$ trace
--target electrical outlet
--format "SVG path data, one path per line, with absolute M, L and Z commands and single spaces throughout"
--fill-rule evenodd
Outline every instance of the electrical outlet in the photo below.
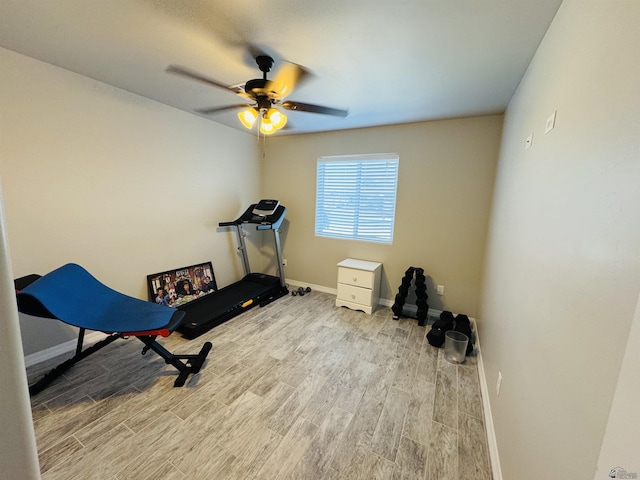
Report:
M 437 285 L 437 294 L 440 295 L 444 295 L 444 285 Z
M 287 265 L 287 259 L 283 259 L 282 262 L 282 264 L 285 268 Z
M 496 395 L 499 396 L 500 394 L 501 386 L 503 378 L 501 372 L 499 372 L 498 375 L 496 386 Z

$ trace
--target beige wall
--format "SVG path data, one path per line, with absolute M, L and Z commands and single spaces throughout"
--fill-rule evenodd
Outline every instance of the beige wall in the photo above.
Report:
M 79 263 L 112 288 L 139 298 L 146 298 L 146 274 L 212 260 L 219 285 L 225 285 L 240 278 L 242 273 L 233 235 L 216 227 L 219 221 L 232 220 L 259 197 L 259 164 L 255 137 L 1 48 L 2 77 L 0 87 L 0 106 L 2 141 L 0 145 L 0 178 L 4 192 L 7 229 L 15 276 L 47 272 L 67 262 Z M 26 354 L 66 341 L 76 333 L 61 323 L 23 317 L 22 323 Z
M 438 309 L 444 308 L 475 315 L 480 285 L 481 264 L 502 124 L 502 115 L 489 116 L 324 133 L 268 138 L 263 166 L 262 189 L 265 196 L 279 199 L 288 209 L 288 226 L 285 230 L 284 257 L 289 261 L 285 276 L 289 279 L 336 289 L 337 263 L 347 257 L 383 262 L 384 268 L 381 293 L 382 298 L 393 300 L 405 270 L 410 266 L 420 266 L 431 279 L 429 283 L 429 306 Z M 320 155 L 398 153 L 400 157 L 394 240 L 392 246 L 364 242 L 321 238 L 314 235 L 316 162 Z M 445 285 L 445 294 L 442 298 L 435 294 L 433 283 Z
M 0 438 L 0 468 L 3 480 L 34 480 L 40 478 L 37 451 L 25 371 L 24 354 L 20 340 L 20 331 L 14 290 L 10 256 L 8 246 L 1 187 L 0 185 L 0 365 L 0 384 L 2 388 L 0 395 L 0 423 L 2 431 Z
M 504 479 L 527 480 L 577 478 L 593 478 L 640 289 L 640 65 L 638 54 L 640 42 L 640 3 L 636 0 L 599 1 L 565 0 L 507 109 L 488 242 L 480 315 L 483 356 Z M 554 109 L 558 111 L 555 129 L 544 135 L 545 122 Z M 494 395 L 498 371 L 503 375 L 501 395 Z M 525 138 L 533 131 L 533 146 L 525 151 Z M 605 471 L 596 478 L 607 478 Z M 640 398 L 636 385 L 635 398 Z
M 637 432 L 640 424 L 640 410 L 638 406 L 638 397 L 640 393 L 640 350 L 638 346 L 640 342 L 640 294 L 638 299 L 629 336 L 626 345 L 625 354 L 620 372 L 598 461 L 598 467 L 593 480 L 606 479 L 611 468 L 622 467 L 627 473 L 635 473 L 640 477 L 640 437 Z

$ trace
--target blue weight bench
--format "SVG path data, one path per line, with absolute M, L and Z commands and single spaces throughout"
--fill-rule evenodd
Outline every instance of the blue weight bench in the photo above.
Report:
M 173 386 L 180 387 L 184 385 L 189 375 L 198 373 L 212 347 L 210 342 L 205 342 L 199 353 L 194 355 L 174 355 L 157 342 L 156 337 L 167 337 L 180 325 L 185 313 L 176 309 L 137 299 L 118 292 L 101 283 L 83 268 L 75 264 L 67 264 L 43 276 L 31 275 L 14 280 L 19 312 L 38 317 L 55 319 L 80 328 L 75 355 L 53 369 L 29 388 L 31 396 L 37 394 L 63 373 L 84 358 L 120 338 L 136 337 L 145 344 L 142 355 L 151 349 L 180 372 Z M 100 331 L 109 334 L 106 338 L 83 350 L 84 335 L 86 330 Z

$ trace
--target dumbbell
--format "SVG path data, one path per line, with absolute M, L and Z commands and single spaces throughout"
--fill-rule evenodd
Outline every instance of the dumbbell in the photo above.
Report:
M 431 345 L 439 348 L 443 346 L 445 339 L 445 333 L 448 331 L 453 329 L 454 325 L 454 319 L 453 314 L 449 311 L 443 311 L 440 316 L 440 318 L 435 321 L 431 329 L 426 336 L 429 343 Z
M 298 296 L 296 295 L 303 296 L 307 293 L 309 293 L 312 291 L 310 287 L 307 286 L 306 288 L 300 287 L 299 286 L 297 290 L 292 290 L 291 293 L 292 296 Z
M 462 333 L 467 336 L 468 340 L 467 348 L 466 353 L 467 356 L 472 353 L 474 348 L 472 336 L 472 330 L 470 321 L 467 315 L 462 314 L 458 314 L 455 318 L 455 325 L 454 330 L 458 332 Z

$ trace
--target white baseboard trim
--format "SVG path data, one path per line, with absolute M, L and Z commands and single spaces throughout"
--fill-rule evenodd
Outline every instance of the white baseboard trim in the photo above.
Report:
M 291 287 L 304 287 L 308 286 L 313 290 L 330 294 L 337 295 L 337 289 L 324 286 L 311 284 L 297 280 L 288 278 L 284 280 Z M 404 304 L 403 309 L 408 313 L 414 315 L 417 311 L 416 305 L 412 304 Z M 392 307 L 394 303 L 394 300 L 379 298 L 379 305 L 388 307 Z M 442 311 L 431 308 L 428 308 L 428 315 L 431 317 L 439 317 Z
M 480 346 L 480 341 L 478 335 L 477 325 L 475 329 L 476 337 L 476 346 L 478 350 L 477 361 L 480 387 L 483 405 L 484 422 L 487 435 L 487 439 L 491 468 L 493 475 L 493 480 L 502 480 L 502 476 L 496 437 L 492 415 L 492 412 L 489 397 L 489 392 Z
M 417 313 L 417 306 L 414 304 L 403 304 L 403 311 L 412 316 L 415 316 Z M 443 310 L 440 310 L 429 307 L 427 315 L 427 322 L 431 318 L 439 318 Z M 394 301 L 386 299 L 380 299 L 380 304 L 390 307 L 394 306 Z
M 38 364 L 56 357 L 56 356 L 70 352 L 75 351 L 77 344 L 77 339 L 73 339 L 68 341 L 31 354 L 25 357 L 25 364 L 27 368 Z M 84 340 L 87 344 L 92 344 L 105 338 L 107 334 L 100 332 L 93 332 L 85 335 Z
M 324 286 L 312 284 L 293 279 L 285 279 L 286 283 L 291 287 L 309 287 L 313 290 L 317 291 L 330 294 L 337 295 L 337 288 L 329 288 Z

